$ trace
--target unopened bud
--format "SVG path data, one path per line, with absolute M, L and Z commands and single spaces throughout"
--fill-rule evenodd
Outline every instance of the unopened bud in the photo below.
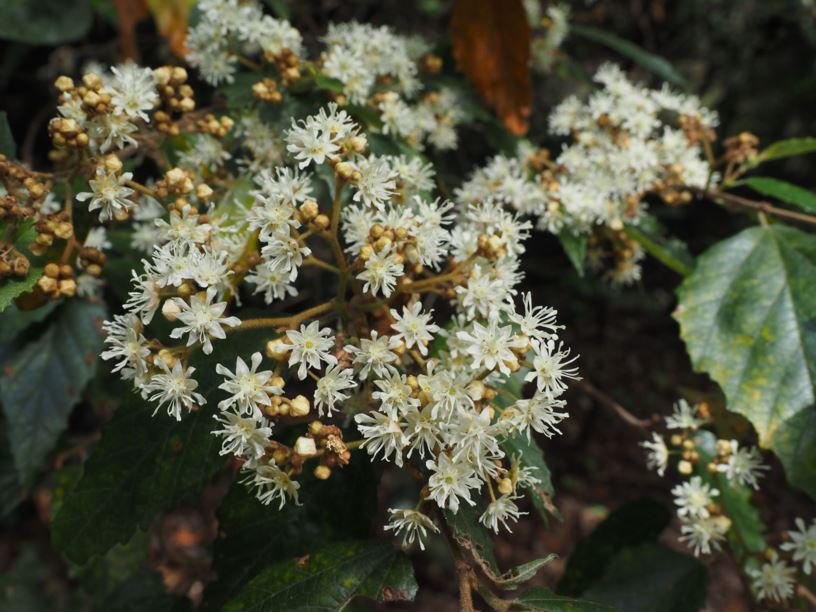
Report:
M 322 465 L 318 465 L 314 471 L 314 475 L 317 479 L 322 480 L 327 480 L 331 475 L 331 470 L 328 466 Z
M 313 438 L 312 438 L 302 436 L 297 438 L 294 448 L 295 453 L 304 457 L 310 457 L 317 454 L 316 444 Z
M 304 395 L 299 395 L 290 401 L 290 415 L 296 417 L 301 417 L 307 415 L 310 410 L 310 402 Z
M 510 495 L 513 491 L 513 484 L 511 479 L 507 478 L 502 478 L 498 484 L 498 488 L 499 492 L 503 495 Z
M 168 299 L 163 303 L 161 311 L 165 319 L 170 322 L 175 322 L 181 310 L 176 301 L 172 299 Z
M 683 475 L 689 475 L 693 472 L 693 467 L 690 462 L 685 460 L 681 460 L 678 464 L 678 471 Z
M 267 342 L 266 347 L 266 355 L 270 358 L 278 360 L 282 360 L 288 356 L 290 350 L 283 340 L 280 337 Z

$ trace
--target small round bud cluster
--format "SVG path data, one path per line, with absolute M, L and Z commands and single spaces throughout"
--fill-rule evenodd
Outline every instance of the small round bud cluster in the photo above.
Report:
M 420 69 L 427 74 L 435 75 L 440 73 L 443 67 L 443 59 L 432 53 L 427 53 L 420 58 L 419 63 Z
M 75 295 L 77 286 L 73 276 L 73 271 L 70 265 L 64 264 L 49 263 L 45 267 L 43 276 L 38 280 L 37 285 L 44 293 L 53 299 L 64 297 L 71 297 Z
M 260 100 L 276 104 L 282 102 L 282 94 L 277 88 L 277 84 L 275 80 L 270 78 L 264 78 L 264 79 L 256 83 L 252 86 L 252 90 L 254 97 Z
M 88 146 L 89 142 L 89 137 L 80 124 L 74 118 L 55 117 L 49 122 L 48 131 L 54 145 L 59 148 L 69 148 L 82 149 Z
M 15 277 L 22 278 L 26 276 L 30 268 L 30 263 L 27 257 L 15 249 L 13 246 L 0 243 L 0 280 L 10 277 Z
M 741 164 L 755 157 L 758 152 L 759 141 L 758 137 L 749 132 L 742 132 L 739 134 L 729 138 L 724 141 L 725 150 L 725 158 L 729 163 L 736 164 Z
M 29 250 L 36 255 L 43 255 L 53 243 L 54 239 L 67 240 L 73 235 L 73 226 L 67 213 L 62 211 L 40 219 L 35 223 L 35 227 L 37 234 L 33 242 L 28 246 Z
M 176 66 L 163 66 L 153 70 L 153 75 L 163 108 L 154 113 L 154 125 L 159 132 L 177 136 L 181 131 L 180 127 L 173 117 L 181 114 L 188 113 L 194 110 L 196 105 L 192 87 L 187 83 L 188 75 L 184 68 Z
M 270 49 L 264 50 L 264 60 L 275 65 L 279 73 L 284 86 L 288 87 L 297 81 L 301 78 L 300 64 L 301 62 L 299 56 L 290 49 L 284 47 L 280 52 L 276 53 Z
M 165 173 L 164 177 L 156 183 L 154 190 L 157 196 L 164 199 L 170 195 L 183 196 L 192 193 L 195 189 L 193 181 L 195 177 L 191 171 L 177 167 L 175 167 Z
M 89 274 L 94 277 L 101 277 L 102 270 L 107 258 L 107 256 L 100 250 L 96 248 L 83 246 L 79 248 L 79 265 Z
M 36 207 L 48 194 L 51 188 L 51 182 L 42 180 L 42 175 L 33 172 L 21 165 L 12 161 L 0 153 L 0 180 L 8 192 L 19 198 L 25 199 L 29 205 Z M 31 216 L 24 211 L 29 207 L 23 207 L 23 216 Z
M 197 132 L 205 133 L 217 138 L 222 138 L 234 127 L 234 122 L 228 115 L 223 115 L 218 118 L 212 114 L 207 114 L 204 118 L 196 121 L 195 125 Z

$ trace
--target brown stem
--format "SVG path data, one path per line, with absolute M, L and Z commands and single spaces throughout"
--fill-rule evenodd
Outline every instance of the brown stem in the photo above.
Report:
M 332 309 L 337 305 L 333 299 L 332 301 L 321 304 L 294 315 L 284 317 L 247 319 L 237 326 L 229 329 L 226 331 L 240 331 L 250 329 L 257 329 L 279 327 L 287 327 L 294 328 L 303 321 L 307 319 L 316 317 Z
M 153 190 L 137 182 L 132 180 L 125 181 L 126 186 L 131 188 L 143 194 L 155 199 L 159 199 L 156 194 Z
M 816 608 L 816 595 L 804 585 L 800 584 L 797 587 L 797 594 L 803 598 L 808 600 L 810 604 Z
M 641 419 L 633 415 L 615 400 L 605 394 L 585 380 L 571 381 L 571 386 L 575 387 L 591 397 L 603 405 L 614 410 L 625 422 L 637 427 L 646 429 L 650 428 L 652 424 L 650 420 Z
M 704 193 L 705 196 L 714 200 L 722 200 L 729 204 L 745 208 L 769 215 L 801 222 L 809 224 L 816 225 L 816 216 L 776 207 L 765 201 L 756 201 L 729 193 L 717 191 L 709 191 Z

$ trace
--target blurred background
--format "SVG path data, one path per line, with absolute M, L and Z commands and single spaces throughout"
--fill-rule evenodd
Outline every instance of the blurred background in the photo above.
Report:
M 569 3 L 573 22 L 607 30 L 667 59 L 688 81 L 688 87 L 721 116 L 720 140 L 747 129 L 765 142 L 816 132 L 816 3 L 805 0 L 599 0 Z M 579 365 L 588 382 L 641 419 L 670 412 L 672 403 L 683 394 L 721 403 L 716 386 L 705 377 L 693 373 L 672 315 L 679 276 L 648 258 L 640 285 L 622 289 L 575 275 L 556 238 L 539 234 L 530 241 L 526 285 L 538 303 L 555 305 L 566 328 L 565 341 L 580 357 Z M 95 63 L 105 66 L 129 59 L 148 65 L 178 63 L 191 4 L 188 0 L 3 0 L 0 4 L 0 110 L 6 111 L 20 158 L 35 169 L 48 168 L 47 122 L 55 113 L 54 79 L 61 74 L 75 75 Z M 643 431 L 619 418 L 607 405 L 580 391 L 571 391 L 567 403 L 572 417 L 563 423 L 564 436 L 540 441 L 552 471 L 562 521 L 544 525 L 531 512 L 511 536 L 496 540 L 497 561 L 504 567 L 555 552 L 561 557 L 537 575 L 536 584 L 555 585 L 576 542 L 619 505 L 645 497 L 668 503 L 670 484 L 646 469 L 642 449 Z M 100 588 L 116 573 L 116 566 L 99 567 L 80 577 L 49 545 L 48 521 L 70 476 L 57 471 L 0 522 L 0 610 L 94 609 L 85 591 Z M 424 0 L 408 3 L 397 0 L 267 0 L 268 11 L 291 21 L 315 49 L 328 23 L 353 20 L 389 25 L 401 33 L 418 33 L 434 44 L 448 71 L 454 70 L 447 33 L 451 2 Z M 167 590 L 197 599 L 210 576 L 209 548 L 218 531 L 213 512 L 225 488 L 216 482 L 197 504 L 165 516 L 149 530 L 146 564 L 159 571 Z M 569 36 L 560 51 L 570 60 L 548 72 L 535 72 L 530 141 L 546 145 L 545 120 L 550 109 L 567 94 L 588 87 L 578 74 L 590 74 L 602 60 L 617 60 L 637 78 L 656 86 L 660 80 L 626 58 L 585 39 Z M 690 209 L 659 208 L 661 221 L 696 253 L 747 224 L 747 220 L 702 201 Z M 384 605 L 383 609 L 456 610 L 458 601 L 445 550 L 429 549 L 416 564 L 421 592 L 417 603 Z M 771 531 L 788 528 L 808 500 L 786 488 L 781 466 L 768 454 L 772 469 L 756 499 Z M 477 126 L 465 128 L 459 149 L 434 160 L 452 187 L 496 151 L 496 136 Z M 736 569 L 718 560 L 708 597 L 708 609 L 735 612 L 749 609 Z M 775 175 L 810 189 L 816 188 L 816 175 L 806 156 L 774 168 Z M 96 419 L 90 407 L 80 404 L 71 418 L 72 435 L 93 441 Z M 145 553 L 136 545 L 121 547 L 123 565 Z M 673 547 L 678 533 L 675 525 L 661 539 Z M 527 2 L 531 11 L 543 12 L 546 3 Z M 399 487 L 397 482 L 384 482 L 383 487 Z

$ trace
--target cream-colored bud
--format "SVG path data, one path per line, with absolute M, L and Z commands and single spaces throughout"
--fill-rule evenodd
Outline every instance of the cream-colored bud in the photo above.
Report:
M 170 67 L 166 66 L 162 66 L 153 70 L 153 75 L 156 82 L 160 85 L 164 85 L 168 84 L 171 78 L 171 71 Z
M 110 173 L 117 173 L 121 171 L 123 167 L 121 160 L 115 155 L 110 155 L 105 156 L 104 161 L 104 166 L 106 171 Z
M 314 438 L 302 436 L 297 438 L 294 447 L 294 451 L 299 455 L 306 457 L 310 457 L 317 454 L 317 450 Z
M 74 89 L 74 84 L 73 80 L 69 77 L 64 75 L 60 75 L 56 80 L 54 84 L 59 91 L 64 92 Z
M 498 484 L 498 488 L 499 492 L 503 495 L 510 495 L 513 491 L 513 484 L 511 479 L 507 478 L 502 478 Z
M 470 398 L 474 401 L 480 401 L 484 396 L 485 389 L 485 385 L 479 380 L 474 380 L 469 384 L 467 388 L 467 392 Z
M 266 355 L 270 358 L 278 360 L 284 359 L 289 355 L 290 350 L 281 338 L 277 338 L 267 342 L 266 347 Z
M 335 165 L 335 171 L 338 176 L 343 179 L 348 180 L 352 175 L 354 171 L 354 167 L 351 163 L 347 162 L 340 162 Z
M 162 348 L 158 353 L 158 358 L 164 362 L 168 368 L 172 369 L 174 366 L 177 360 L 176 358 L 170 350 L 166 348 Z
M 76 282 L 72 279 L 65 279 L 59 281 L 59 293 L 64 296 L 69 297 L 73 297 L 76 293 Z
M 204 201 L 208 200 L 212 197 L 213 193 L 212 188 L 208 185 L 203 183 L 196 186 L 195 192 L 197 198 Z
M 723 457 L 728 456 L 731 452 L 731 446 L 729 441 L 722 439 L 718 439 L 716 443 L 716 451 L 718 455 Z
M 314 475 L 317 479 L 322 480 L 327 480 L 331 475 L 331 470 L 328 466 L 322 465 L 318 465 L 314 471 Z
M 296 417 L 306 416 L 310 410 L 310 402 L 304 395 L 299 395 L 290 401 L 290 415 Z
M 167 299 L 163 304 L 161 310 L 162 314 L 167 321 L 171 322 L 175 322 L 181 310 L 177 303 L 171 299 Z
M 367 146 L 367 138 L 363 135 L 357 135 L 350 138 L 349 142 L 353 150 L 357 153 L 363 153 Z
M 678 464 L 678 471 L 683 475 L 690 475 L 693 471 L 693 467 L 690 462 L 685 460 L 681 460 Z
M 319 207 L 317 203 L 313 200 L 306 200 L 300 207 L 300 211 L 304 218 L 307 222 L 313 219 L 318 216 L 319 212 Z

